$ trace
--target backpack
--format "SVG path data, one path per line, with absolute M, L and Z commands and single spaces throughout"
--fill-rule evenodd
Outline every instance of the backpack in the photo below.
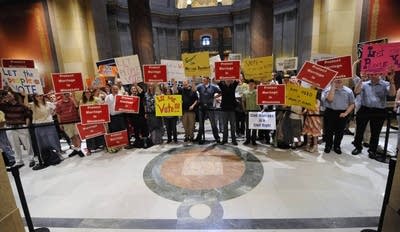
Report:
M 45 150 L 41 156 L 43 163 L 45 166 L 56 165 L 62 162 L 62 158 L 61 160 L 59 153 L 54 150 L 49 148 L 47 149 L 45 149 Z

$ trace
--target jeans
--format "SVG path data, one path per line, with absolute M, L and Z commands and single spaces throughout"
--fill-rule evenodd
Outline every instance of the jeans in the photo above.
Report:
M 223 131 L 223 141 L 225 141 L 225 143 L 228 139 L 228 120 L 230 124 L 231 136 L 232 142 L 237 140 L 235 135 L 236 131 L 236 115 L 235 111 L 224 111 L 223 114 L 223 120 L 224 124 Z

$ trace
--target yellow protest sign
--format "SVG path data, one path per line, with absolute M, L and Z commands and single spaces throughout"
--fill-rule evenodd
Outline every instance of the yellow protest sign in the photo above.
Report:
M 167 116 L 182 116 L 182 100 L 181 95 L 158 95 L 155 100 L 156 116 L 162 116 L 160 117 Z
M 182 54 L 182 58 L 185 74 L 186 77 L 201 76 L 209 76 L 210 74 L 209 53 L 207 52 L 198 52 L 196 53 L 184 53 Z
M 317 90 L 309 88 L 305 88 L 294 84 L 287 84 L 286 87 L 286 105 L 292 106 L 291 105 L 301 106 L 307 109 L 312 110 L 317 110 L 315 109 L 317 102 L 316 98 L 317 94 Z
M 248 79 L 260 80 L 267 81 L 272 79 L 271 72 L 272 74 L 273 68 L 273 56 L 269 56 L 267 57 L 251 58 L 247 58 L 243 60 L 242 65 L 242 69 L 245 75 L 245 78 Z

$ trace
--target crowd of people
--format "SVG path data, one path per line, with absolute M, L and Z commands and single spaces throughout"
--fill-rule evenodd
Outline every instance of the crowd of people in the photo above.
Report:
M 43 157 L 49 152 L 62 153 L 60 139 L 65 139 L 72 151 L 67 155 L 84 157 L 105 149 L 112 154 L 122 148 L 106 148 L 103 136 L 86 139 L 86 150 L 81 149 L 82 142 L 78 134 L 75 124 L 79 122 L 79 106 L 103 103 L 109 106 L 110 120 L 107 127 L 109 133 L 127 129 L 131 141 L 125 148 L 144 148 L 163 143 L 163 137 L 166 130 L 167 143 L 178 142 L 177 124 L 181 121 L 184 129 L 183 142 L 204 144 L 206 140 L 205 131 L 205 120 L 209 120 L 215 142 L 227 145 L 229 136 L 232 145 L 238 145 L 237 137 L 244 137 L 244 145 L 257 145 L 257 141 L 283 148 L 296 148 L 301 147 L 310 152 L 317 152 L 321 137 L 325 143 L 324 152 L 329 153 L 333 150 L 337 154 L 342 154 L 341 143 L 352 115 L 356 114 L 356 127 L 352 155 L 360 155 L 364 146 L 368 146 L 368 156 L 381 162 L 385 157 L 377 153 L 380 133 L 386 117 L 386 105 L 387 97 L 396 95 L 393 70 L 383 75 L 362 75 L 353 77 L 354 89 L 344 85 L 343 79 L 334 79 L 328 88 L 319 91 L 314 111 L 297 106 L 257 105 L 257 85 L 286 84 L 302 84 L 296 78 L 295 73 L 272 73 L 272 80 L 260 82 L 243 78 L 233 81 L 216 81 L 204 76 L 201 83 L 197 84 L 188 80 L 183 81 L 180 87 L 173 79 L 170 84 L 156 84 L 134 83 L 124 86 L 118 78 L 104 87 L 85 89 L 79 97 L 76 93 L 65 93 L 56 95 L 55 93 L 27 95 L 23 92 L 17 93 L 6 87 L 0 94 L 0 126 L 7 129 L 0 129 L 0 148 L 11 164 L 24 166 L 21 147 L 25 149 L 30 159 L 29 166 L 36 170 L 46 167 Z M 156 115 L 155 95 L 182 95 L 182 116 L 160 117 Z M 248 113 L 257 111 L 276 111 L 277 130 L 259 130 L 249 129 Z M 128 95 L 140 97 L 139 113 L 122 113 L 115 110 L 115 100 L 117 95 Z M 400 113 L 400 88 L 396 97 L 395 112 Z M 365 134 L 368 127 L 370 128 L 370 135 Z M 198 129 L 195 137 L 196 123 L 198 121 Z

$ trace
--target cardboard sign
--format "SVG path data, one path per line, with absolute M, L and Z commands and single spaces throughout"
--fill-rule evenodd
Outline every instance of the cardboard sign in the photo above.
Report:
M 215 62 L 215 74 L 216 80 L 239 80 L 240 78 L 240 61 L 234 60 L 236 61 L 223 61 Z
M 400 41 L 399 43 L 379 44 L 368 44 L 363 46 L 363 50 L 361 62 L 361 71 L 370 74 L 378 74 L 383 73 L 385 74 L 393 68 L 395 72 L 396 71 L 400 70 Z
M 140 99 L 139 97 L 135 96 L 127 96 L 117 95 L 115 99 L 115 111 L 121 112 L 132 113 L 139 113 Z
M 10 67 L 17 68 L 35 68 L 34 65 L 34 60 L 16 59 L 1 59 L 3 68 L 4 67 L 7 67 L 12 68 Z
M 276 130 L 276 116 L 275 112 L 249 112 L 248 116 L 249 128 L 250 129 L 273 130 Z
M 140 63 L 139 60 L 138 55 L 130 55 L 132 56 L 127 56 L 115 58 L 116 65 L 118 69 L 119 76 L 121 80 L 122 84 L 129 84 L 141 82 L 143 81 Z
M 127 130 L 122 130 L 124 131 L 113 132 L 115 133 L 109 133 L 104 135 L 105 140 L 107 148 L 115 148 L 127 146 L 129 143 Z
M 260 105 L 284 105 L 285 103 L 285 85 L 260 85 L 258 86 L 257 87 L 257 104 Z
M 167 72 L 166 65 L 143 65 L 144 81 L 146 83 L 154 83 L 167 82 Z
M 210 74 L 209 53 L 210 52 L 198 52 L 196 53 L 183 53 L 182 55 L 182 59 L 184 67 L 185 72 L 185 76 L 189 77 L 198 76 L 209 76 Z
M 296 77 L 300 80 L 307 82 L 316 87 L 322 89 L 329 85 L 329 84 L 335 76 L 336 76 L 337 72 L 324 67 L 320 65 L 309 62 L 305 62 L 302 68 Z
M 162 64 L 166 65 L 167 73 L 167 79 L 170 80 L 174 79 L 177 81 L 182 81 L 186 79 L 185 74 L 183 66 L 183 62 L 179 60 L 171 60 L 161 59 L 161 64 Z
M 287 58 L 277 58 L 275 62 L 276 70 L 277 71 L 293 70 L 297 70 L 298 62 L 298 57 L 289 57 Z
M 335 79 L 351 78 L 353 77 L 352 72 L 352 65 L 351 56 L 341 56 L 343 57 L 338 57 L 331 59 L 318 61 L 317 64 L 318 64 L 325 67 L 335 71 L 337 72 Z
M 269 56 L 267 57 L 251 58 L 247 58 L 243 60 L 242 65 L 242 69 L 245 75 L 245 78 L 249 80 L 250 79 L 267 81 L 272 79 L 271 75 L 273 70 L 273 56 Z
M 81 123 L 77 123 L 76 126 L 77 130 L 81 140 L 92 138 L 103 135 L 106 133 L 106 129 L 104 124 L 92 124 L 84 125 Z
M 84 125 L 89 124 L 93 124 L 106 123 L 110 122 L 110 117 L 109 113 L 108 106 L 107 104 L 97 104 L 93 105 L 81 105 L 80 108 L 80 113 L 81 123 Z
M 384 44 L 388 43 L 388 39 L 387 38 L 383 38 L 381 39 L 373 40 L 369 41 L 361 42 L 357 44 L 357 57 L 359 60 L 362 56 L 362 50 L 364 45 L 369 44 Z
M 81 73 L 51 73 L 54 90 L 57 93 L 70 92 L 79 91 L 83 91 L 84 89 L 82 77 Z
M 240 60 L 242 59 L 242 55 L 239 53 L 230 53 L 228 56 L 228 60 Z
M 182 96 L 180 95 L 157 95 L 155 100 L 156 116 L 162 116 L 160 117 L 167 116 L 182 116 Z
M 290 106 L 292 105 L 301 106 L 307 109 L 313 110 L 317 110 L 315 108 L 317 103 L 317 99 L 316 98 L 317 94 L 317 90 L 309 88 L 305 88 L 297 85 L 291 84 L 287 84 L 286 87 L 286 105 Z
M 28 94 L 43 94 L 43 90 L 39 73 L 37 69 L 27 68 L 1 68 L 1 75 L 4 80 L 5 84 L 7 84 L 13 91 L 18 92 L 24 92 Z

